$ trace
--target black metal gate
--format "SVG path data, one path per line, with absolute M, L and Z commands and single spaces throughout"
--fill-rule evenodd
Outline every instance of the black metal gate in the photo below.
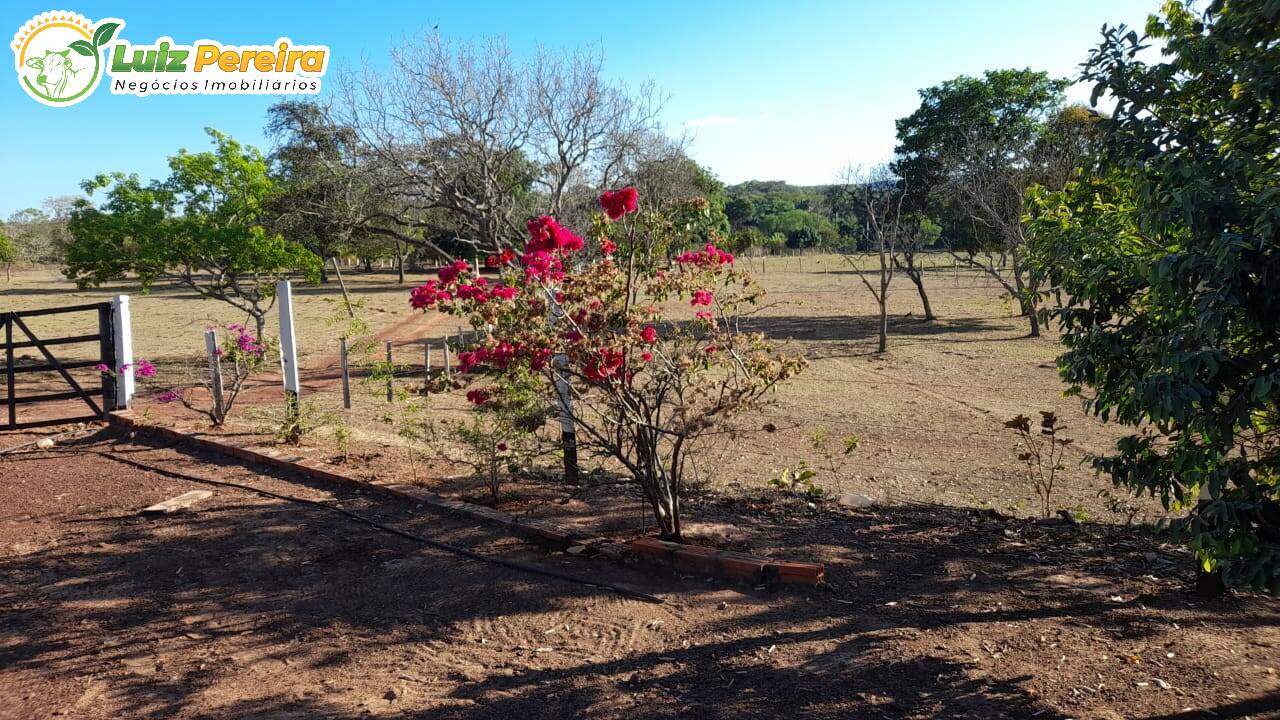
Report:
M 103 365 L 116 370 L 115 341 L 113 335 L 112 302 L 0 313 L 0 322 L 3 326 L 5 405 L 6 411 L 0 429 L 16 429 L 106 419 L 108 412 L 116 407 L 116 381 L 112 374 L 103 373 L 100 385 L 85 390 L 68 371 L 74 369 Z M 37 316 L 96 311 L 98 329 L 97 333 L 53 338 L 39 338 L 22 319 Z M 79 398 L 94 414 L 70 417 L 44 418 L 19 422 L 17 406 Z M 71 389 L 68 391 L 18 396 L 16 380 L 17 375 L 38 372 L 56 372 Z M 89 360 L 60 361 L 49 347 L 81 343 L 98 343 L 98 358 Z M 35 348 L 43 355 L 44 363 L 15 363 L 15 350 Z

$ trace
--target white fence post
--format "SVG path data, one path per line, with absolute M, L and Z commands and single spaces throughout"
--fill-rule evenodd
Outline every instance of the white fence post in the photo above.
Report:
M 280 352 L 283 384 L 289 412 L 296 413 L 298 405 L 299 377 L 293 317 L 291 285 L 290 280 L 279 280 L 276 287 L 280 327 Z
M 112 301 L 113 334 L 117 367 L 133 364 L 133 349 L 132 345 L 129 295 L 116 295 Z M 130 370 L 117 373 L 116 382 L 116 409 L 127 409 L 130 405 L 135 389 L 134 373 Z

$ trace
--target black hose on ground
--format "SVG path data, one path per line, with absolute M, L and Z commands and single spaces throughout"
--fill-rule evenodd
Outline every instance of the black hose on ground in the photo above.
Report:
M 662 605 L 663 600 L 656 596 L 609 583 L 591 581 L 531 564 L 487 556 L 463 547 L 425 537 L 379 522 L 342 508 L 318 501 L 286 495 L 243 484 L 227 481 L 209 479 L 156 466 L 96 450 L 84 449 L 80 451 L 97 455 L 116 462 L 175 478 L 209 485 L 235 488 L 290 502 L 317 507 L 337 513 L 362 524 L 451 553 L 481 562 L 497 565 L 519 571 L 613 592 L 631 598 Z

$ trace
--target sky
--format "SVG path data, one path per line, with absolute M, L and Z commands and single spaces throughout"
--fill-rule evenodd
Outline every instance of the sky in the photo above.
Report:
M 690 154 L 728 184 L 754 178 L 812 185 L 832 181 L 844 166 L 887 161 L 894 146 L 894 120 L 910 113 L 918 104 L 917 90 L 957 76 L 1003 67 L 1028 67 L 1074 78 L 1104 23 L 1141 27 L 1160 0 L 1075 0 L 1067 4 L 1045 0 L 700 0 L 596 3 L 524 0 L 420 0 L 416 2 L 238 1 L 168 3 L 88 0 L 53 5 L 7 0 L 0 7 L 0 33 L 5 37 L 7 67 L 14 68 L 8 39 L 30 17 L 47 10 L 72 10 L 90 18 L 119 17 L 127 23 L 120 36 L 140 44 L 166 35 L 183 44 L 207 38 L 230 44 L 270 44 L 283 35 L 298 43 L 329 45 L 333 56 L 328 78 L 343 67 L 384 65 L 388 50 L 415 33 L 435 27 L 449 40 L 504 36 L 517 55 L 529 55 L 539 48 L 603 48 L 607 76 L 633 87 L 651 80 L 667 98 L 660 117 L 670 133 L 690 135 Z M 266 109 L 278 96 L 135 96 L 111 94 L 105 84 L 75 107 L 49 108 L 26 97 L 12 74 L 0 86 L 0 218 L 52 196 L 78 193 L 80 181 L 101 172 L 135 172 L 147 178 L 164 176 L 167 157 L 180 148 L 203 150 L 209 146 L 204 127 L 213 127 L 269 150 L 263 131 Z M 1076 86 L 1068 98 L 1086 101 L 1088 88 Z

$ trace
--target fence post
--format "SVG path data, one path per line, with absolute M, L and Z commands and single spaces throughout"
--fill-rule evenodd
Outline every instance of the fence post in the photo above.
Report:
M 286 410 L 290 420 L 296 419 L 299 411 L 299 374 L 297 362 L 297 352 L 292 307 L 291 281 L 287 280 L 279 280 L 276 287 L 280 329 L 280 352 L 283 384 L 286 402 Z
M 424 395 L 428 394 L 431 377 L 431 349 L 430 342 L 424 340 L 423 344 L 424 348 Z
M 444 374 L 447 381 L 451 381 L 451 364 L 447 338 L 442 341 L 444 368 Z
M 133 365 L 133 353 L 131 333 L 131 319 L 128 295 L 116 295 L 112 301 L 113 323 L 113 335 L 116 369 L 124 365 Z M 134 376 L 132 372 L 117 373 L 116 404 L 114 409 L 127 409 L 131 403 L 135 388 Z
M 16 407 L 15 384 L 15 368 L 12 332 L 13 323 L 11 314 L 7 313 L 4 316 L 5 346 L 6 392 L 8 423 L 11 427 L 16 425 Z
M 393 385 L 394 373 L 394 369 L 392 351 L 392 342 L 387 340 L 385 345 L 386 353 L 387 372 L 386 389 L 386 402 L 393 402 L 394 398 L 394 389 Z
M 113 369 L 120 367 L 115 360 L 114 319 L 114 304 L 103 304 L 98 307 L 99 349 L 100 362 Z M 102 412 L 105 420 L 110 412 L 117 409 L 117 388 L 118 380 L 113 373 L 103 373 L 101 378 L 102 398 Z
M 568 356 L 564 353 L 558 353 L 553 358 L 553 380 L 557 394 L 563 458 L 564 479 L 566 483 L 576 485 L 580 483 L 575 422 L 573 414 L 571 393 L 568 381 Z M 557 302 L 552 302 L 549 323 L 553 330 L 564 316 L 563 307 Z
M 214 330 L 207 330 L 204 335 L 210 373 L 210 386 L 212 397 L 214 414 L 217 422 L 221 423 L 225 415 L 224 393 L 223 380 L 221 373 L 219 352 L 216 333 Z
M 348 354 L 347 339 L 344 337 L 340 339 L 340 358 L 341 378 L 344 409 L 351 409 L 351 404 L 349 380 L 349 373 Z

